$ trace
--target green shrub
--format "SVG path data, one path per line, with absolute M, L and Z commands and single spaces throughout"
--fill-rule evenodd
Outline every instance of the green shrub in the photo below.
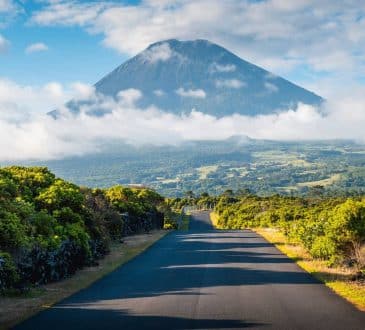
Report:
M 10 253 L 0 252 L 0 291 L 2 291 L 8 288 L 12 288 L 16 285 L 19 280 L 19 275 L 18 275 L 16 267 Z
M 44 190 L 35 198 L 35 203 L 38 210 L 45 209 L 51 212 L 67 207 L 76 212 L 80 212 L 82 209 L 82 205 L 84 201 L 84 197 L 80 191 L 80 188 L 73 184 L 60 179 L 57 179 L 53 184 Z
M 81 215 L 75 212 L 69 207 L 63 207 L 60 209 L 55 210 L 52 214 L 59 224 L 64 225 L 71 223 L 83 223 L 83 219 L 82 219 Z
M 17 215 L 9 212 L 0 210 L 0 249 L 7 251 L 12 251 L 20 247 L 26 243 L 26 228 Z
M 2 174 L 0 171 L 0 199 L 11 198 L 16 196 L 17 188 L 13 180 L 5 176 L 3 172 Z
M 333 240 L 328 237 L 324 236 L 318 236 L 320 237 L 316 237 L 314 241 L 310 250 L 310 253 L 313 257 L 321 259 L 327 260 L 336 255 L 337 249 L 336 245 L 333 241 Z
M 163 228 L 163 215 L 157 209 L 165 200 L 157 193 L 148 189 L 133 189 L 117 186 L 106 190 L 82 188 L 60 179 L 56 179 L 54 174 L 44 167 L 29 167 L 13 166 L 0 169 L 0 249 L 11 254 L 0 254 L 0 290 L 15 285 L 19 288 L 25 288 L 29 285 L 33 284 L 59 280 L 74 273 L 78 269 L 93 262 L 104 255 L 109 251 L 109 241 L 114 240 L 120 240 L 123 235 L 139 232 L 148 231 L 154 228 Z
M 46 167 L 29 167 L 15 166 L 4 168 L 4 170 L 14 181 L 17 185 L 17 189 L 21 197 L 28 201 L 32 200 L 39 194 L 42 189 L 49 187 L 53 183 L 55 179 L 55 175 L 49 171 Z

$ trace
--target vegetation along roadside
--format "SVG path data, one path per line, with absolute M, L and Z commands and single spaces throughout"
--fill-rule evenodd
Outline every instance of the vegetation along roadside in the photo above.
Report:
M 60 281 L 43 285 L 30 289 L 27 293 L 4 296 L 0 298 L 0 329 L 7 329 L 27 318 L 45 309 L 49 308 L 54 304 L 66 298 L 76 292 L 87 287 L 99 279 L 116 269 L 136 256 L 145 250 L 165 235 L 169 231 L 161 230 L 154 230 L 147 234 L 139 234 L 126 237 L 123 244 L 113 243 L 110 248 L 110 253 L 98 262 L 98 265 L 86 267 L 80 270 L 73 276 Z
M 129 188 L 118 186 L 105 189 L 92 189 L 81 187 L 56 177 L 45 167 L 27 167 L 13 166 L 0 168 L 0 303 L 1 307 L 0 324 L 12 324 L 14 317 L 20 319 L 38 310 L 43 305 L 51 304 L 89 284 L 140 252 L 161 236 L 163 228 L 176 228 L 177 213 L 172 210 L 164 198 L 153 190 L 142 188 Z M 142 241 L 136 234 L 144 234 Z
M 239 229 L 252 228 L 270 242 L 275 244 L 280 250 L 298 263 L 298 265 L 326 284 L 326 285 L 364 311 L 365 309 L 365 197 L 348 198 L 314 197 L 291 197 L 275 195 L 268 197 L 260 197 L 247 192 L 235 194 L 231 191 L 215 199 L 216 207 L 211 216 L 212 221 L 217 229 Z

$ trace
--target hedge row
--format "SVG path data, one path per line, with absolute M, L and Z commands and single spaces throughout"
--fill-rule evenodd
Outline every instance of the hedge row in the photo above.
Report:
M 135 233 L 163 227 L 164 216 L 159 210 L 165 208 L 163 198 L 154 191 L 146 189 L 134 189 L 117 186 L 105 190 L 82 188 L 58 178 L 45 167 L 24 167 L 14 166 L 0 169 L 0 290 L 15 288 L 23 289 L 35 284 L 41 284 L 62 279 L 70 275 L 83 266 L 92 264 L 108 252 L 111 241 L 120 241 L 123 236 Z
M 356 266 L 361 269 L 365 269 L 365 198 L 352 199 L 330 198 L 299 198 L 279 196 L 265 197 L 260 197 L 252 195 L 240 196 L 242 197 L 228 196 L 221 196 L 216 208 L 219 218 L 218 227 L 226 229 L 239 229 L 259 227 L 274 227 L 279 229 L 288 237 L 291 242 L 302 244 L 313 257 L 328 260 L 328 264 L 343 263 Z

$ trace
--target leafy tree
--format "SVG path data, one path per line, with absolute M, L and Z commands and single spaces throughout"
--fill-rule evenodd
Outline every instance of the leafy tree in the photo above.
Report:
M 338 249 L 344 253 L 349 253 L 353 256 L 358 256 L 359 250 L 365 242 L 365 203 L 349 199 L 344 203 L 338 206 L 332 211 L 328 225 L 327 232 L 328 237 L 337 245 Z
M 35 198 L 35 202 L 37 209 L 45 209 L 51 212 L 64 207 L 68 207 L 75 212 L 80 212 L 82 209 L 82 205 L 84 201 L 84 197 L 80 191 L 80 188 L 73 184 L 60 179 L 57 179 L 52 185 L 40 192 L 40 194 Z
M 0 171 L 0 201 L 3 200 L 10 198 L 14 198 L 16 196 L 17 190 L 16 183 L 15 185 L 14 181 L 6 176 Z
M 43 189 L 48 187 L 53 183 L 55 179 L 55 175 L 49 171 L 46 167 L 30 167 L 12 166 L 4 169 L 9 174 L 18 185 L 19 192 L 24 199 L 30 200 L 36 196 Z

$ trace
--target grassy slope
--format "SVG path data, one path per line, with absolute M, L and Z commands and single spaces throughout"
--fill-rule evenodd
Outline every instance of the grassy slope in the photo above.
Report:
M 0 302 L 0 329 L 6 329 L 35 314 L 47 308 L 80 290 L 85 288 L 130 260 L 145 250 L 167 233 L 167 231 L 158 230 L 160 231 L 154 231 L 149 234 L 144 234 L 131 236 L 124 239 L 124 244 L 116 244 L 111 247 L 111 253 L 99 261 L 99 265 L 94 267 L 87 267 L 79 271 L 72 277 L 61 281 L 45 285 L 38 289 L 34 289 L 26 295 L 13 297 L 1 297 Z

